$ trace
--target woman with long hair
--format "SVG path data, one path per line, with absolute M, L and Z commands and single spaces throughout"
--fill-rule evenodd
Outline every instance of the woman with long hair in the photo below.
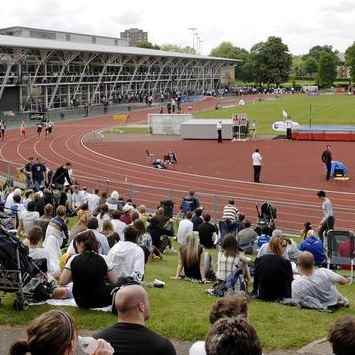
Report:
M 120 238 L 118 234 L 118 233 L 115 232 L 114 229 L 112 222 L 109 220 L 103 221 L 102 234 L 106 236 L 106 237 L 108 241 L 110 249 L 111 248 L 118 242 L 119 242 Z
M 97 216 L 98 223 L 99 227 L 99 231 L 102 232 L 103 226 L 104 221 L 108 221 L 111 220 L 110 214 L 109 211 L 109 207 L 105 204 L 104 204 L 99 207 L 100 211 L 98 215 Z
M 42 355 L 46 354 L 57 355 L 73 355 L 77 353 L 78 342 L 80 347 L 80 341 L 78 338 L 78 332 L 74 322 L 70 315 L 64 311 L 56 310 L 52 310 L 41 315 L 32 321 L 26 331 L 26 340 L 20 340 L 15 342 L 10 349 L 9 355 L 24 355 L 28 354 L 35 355 Z M 93 351 L 93 355 L 113 355 L 113 349 L 110 344 L 102 339 L 96 341 L 92 339 L 97 349 Z
M 187 240 L 186 245 L 181 246 L 179 253 L 179 261 L 176 273 L 176 278 L 178 279 L 183 275 L 189 279 L 196 280 L 204 282 L 206 281 L 206 274 L 209 268 L 210 263 L 207 263 L 207 259 L 204 255 L 204 251 L 199 241 L 199 236 L 198 232 L 193 232 L 187 235 Z
M 268 247 L 271 252 L 256 258 L 255 265 L 255 269 L 253 289 L 253 293 L 259 298 L 268 301 L 276 301 L 291 297 L 291 285 L 293 278 L 293 274 L 291 262 L 284 257 L 287 247 L 287 241 L 279 236 L 273 236 L 269 243 Z
M 217 266 L 217 270 L 216 274 L 217 280 L 221 281 L 225 281 L 230 275 L 239 269 L 243 271 L 244 278 L 247 282 L 251 280 L 248 264 L 248 260 L 245 256 L 240 254 L 239 244 L 236 238 L 233 234 L 229 234 L 225 236 L 221 246 L 221 249 L 218 253 Z
M 60 277 L 60 284 L 64 286 L 73 281 L 73 296 L 78 306 L 82 308 L 97 308 L 111 305 L 112 299 L 111 292 L 114 286 L 105 284 L 107 278 L 113 285 L 117 280 L 116 273 L 111 270 L 102 256 L 98 254 L 99 244 L 92 230 L 88 230 L 77 235 L 74 241 L 74 246 L 78 254 L 72 256 L 68 261 Z
M 134 228 L 138 231 L 138 235 L 137 244 L 142 247 L 143 250 L 145 255 L 145 262 L 146 264 L 152 255 L 154 250 L 154 249 L 151 236 L 146 230 L 145 224 L 143 220 L 139 219 L 136 219 L 133 224 Z
M 84 231 L 87 230 L 87 226 L 89 217 L 89 214 L 86 212 L 88 211 L 80 210 L 77 212 L 78 219 L 76 223 L 70 231 L 70 240 L 72 240 L 76 237 L 75 236 Z

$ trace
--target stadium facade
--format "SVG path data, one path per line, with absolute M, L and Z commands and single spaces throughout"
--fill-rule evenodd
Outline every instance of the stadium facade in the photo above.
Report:
M 55 37 L 52 30 L 51 38 L 38 38 L 14 33 L 0 36 L 0 111 L 9 110 L 21 112 L 63 109 L 74 106 L 93 105 L 118 102 L 148 95 L 159 97 L 163 94 L 167 95 L 178 92 L 182 94 L 197 95 L 222 89 L 228 81 L 233 80 L 236 61 L 227 59 L 122 46 L 115 42 L 108 44 L 104 37 L 57 32 Z M 86 36 L 86 40 L 74 42 L 73 38 L 80 39 Z

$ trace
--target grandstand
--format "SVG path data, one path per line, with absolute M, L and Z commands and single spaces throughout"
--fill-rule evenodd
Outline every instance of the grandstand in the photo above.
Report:
M 97 105 L 107 103 L 118 103 L 122 101 L 137 100 L 145 95 L 159 96 L 179 92 L 183 94 L 196 95 L 206 93 L 212 93 L 222 88 L 234 73 L 235 60 L 138 48 L 104 44 L 98 41 L 90 41 L 77 42 L 61 39 L 49 39 L 19 36 L 15 33 L 11 35 L 0 35 L 0 111 L 9 110 L 18 112 L 43 111 L 86 105 Z

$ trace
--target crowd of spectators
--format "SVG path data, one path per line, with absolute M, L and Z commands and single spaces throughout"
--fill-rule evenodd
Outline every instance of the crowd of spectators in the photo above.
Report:
M 214 223 L 194 192 L 190 192 L 182 199 L 180 210 L 181 219 L 169 216 L 163 205 L 148 213 L 145 205 L 137 206 L 131 199 L 124 199 L 116 190 L 109 194 L 98 190 L 89 191 L 85 186 L 73 185 L 64 186 L 71 165 L 60 168 L 65 176 L 49 188 L 32 185 L 33 189 L 23 191 L 15 187 L 3 200 L 5 211 L 8 211 L 18 235 L 28 247 L 32 259 L 46 259 L 48 276 L 57 284 L 51 298 L 73 298 L 78 307 L 86 309 L 112 306 L 112 293 L 120 287 L 114 298 L 114 305 L 120 321 L 115 325 L 98 333 L 94 337 L 102 340 L 98 344 L 113 350 L 103 350 L 97 354 L 111 353 L 130 354 L 134 348 L 137 354 L 144 349 L 147 354 L 174 354 L 175 350 L 169 341 L 147 329 L 145 324 L 150 314 L 149 299 L 143 287 L 146 264 L 161 258 L 167 253 L 177 253 L 177 269 L 172 278 L 212 284 L 208 289 L 209 295 L 222 297 L 217 304 L 221 314 L 210 317 L 212 325 L 204 344 L 198 343 L 192 347 L 191 354 L 261 354 L 261 347 L 255 330 L 247 318 L 247 300 L 233 296 L 246 294 L 265 301 L 280 302 L 318 310 L 331 310 L 349 306 L 349 302 L 336 288 L 336 284 L 345 285 L 349 283 L 348 279 L 324 267 L 328 263 L 323 242 L 317 237 L 310 222 L 306 223 L 302 232 L 302 241 L 298 246 L 279 229 L 253 228 L 248 218 L 239 211 L 234 200 L 228 200 L 222 211 L 219 223 Z M 35 322 L 29 327 L 27 343 L 15 344 L 11 354 L 24 354 L 24 349 L 37 355 L 36 333 L 44 330 Z M 41 317 L 54 326 L 58 323 L 72 321 L 66 313 L 53 311 Z M 333 335 L 329 338 L 339 342 L 339 336 Z M 75 215 L 75 224 L 69 221 Z M 58 350 L 55 354 L 68 354 Z

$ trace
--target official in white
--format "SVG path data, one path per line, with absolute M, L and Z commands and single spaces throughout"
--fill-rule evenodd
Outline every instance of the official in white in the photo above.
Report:
M 217 131 L 218 139 L 218 143 L 222 143 L 223 139 L 222 141 L 222 121 L 218 121 L 217 124 Z
M 259 149 L 255 149 L 255 150 L 252 155 L 252 161 L 254 173 L 254 182 L 259 183 L 260 183 L 260 179 L 262 163 L 262 156 L 259 151 Z

